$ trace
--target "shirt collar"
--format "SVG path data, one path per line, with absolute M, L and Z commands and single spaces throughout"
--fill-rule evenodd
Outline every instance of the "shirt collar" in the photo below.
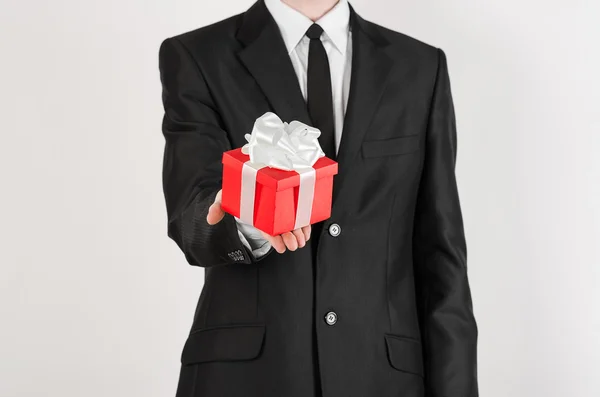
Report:
M 279 0 L 265 0 L 265 4 L 278 26 L 282 35 L 288 54 L 292 52 L 303 37 L 308 29 L 314 23 L 308 17 Z M 327 36 L 332 42 L 337 50 L 343 55 L 346 51 L 348 39 L 350 12 L 348 0 L 339 0 L 337 4 L 327 13 L 315 22 L 321 26 Z

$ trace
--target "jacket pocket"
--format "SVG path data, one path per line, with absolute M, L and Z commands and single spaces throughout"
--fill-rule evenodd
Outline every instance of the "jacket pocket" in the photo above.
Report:
M 420 146 L 420 135 L 410 135 L 401 137 L 381 140 L 365 141 L 362 144 L 362 154 L 364 158 L 380 157 L 385 156 L 408 154 L 418 151 Z
M 181 360 L 182 365 L 187 365 L 207 362 L 220 361 L 237 361 L 250 360 L 256 358 L 260 354 L 264 340 L 265 328 L 264 324 L 244 324 L 240 325 L 228 325 L 199 329 L 191 332 L 185 344 L 182 355 Z
M 385 337 L 389 361 L 391 366 L 397 370 L 409 373 L 423 377 L 424 375 L 423 360 L 421 344 L 418 340 L 401 336 L 389 334 L 385 334 Z

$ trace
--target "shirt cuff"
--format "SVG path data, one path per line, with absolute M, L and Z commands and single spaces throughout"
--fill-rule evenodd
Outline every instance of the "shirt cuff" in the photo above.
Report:
M 270 242 L 264 238 L 259 230 L 254 227 L 243 222 L 238 217 L 234 217 L 237 225 L 238 233 L 240 239 L 243 245 L 251 251 L 255 259 L 258 259 L 268 253 L 271 248 Z

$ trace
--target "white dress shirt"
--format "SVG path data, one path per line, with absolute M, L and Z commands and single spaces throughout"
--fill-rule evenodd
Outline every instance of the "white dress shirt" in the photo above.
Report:
M 352 46 L 352 39 L 349 22 L 350 16 L 350 10 L 347 0 L 341 0 L 327 13 L 318 20 L 314 22 L 303 14 L 279 0 L 265 0 L 265 4 L 278 26 L 300 85 L 301 91 L 306 102 L 307 96 L 307 75 L 309 48 L 310 39 L 304 34 L 313 23 L 317 23 L 323 28 L 324 32 L 321 36 L 321 40 L 328 56 L 331 76 L 334 119 L 334 130 L 336 153 L 339 148 L 348 98 L 351 72 Z M 270 248 L 270 243 L 263 238 L 260 231 L 236 218 L 240 238 L 243 244 L 250 249 L 257 258 L 267 253 Z M 293 120 L 282 120 L 288 122 Z

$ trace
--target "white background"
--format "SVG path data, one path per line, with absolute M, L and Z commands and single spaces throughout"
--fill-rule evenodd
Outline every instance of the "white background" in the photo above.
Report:
M 158 48 L 164 38 L 214 22 L 249 8 L 251 0 L 95 0 L 0 0 L 0 397 L 45 396 L 69 397 L 174 396 L 179 358 L 203 280 L 202 270 L 188 266 L 175 244 L 167 238 L 165 210 L 161 187 L 162 140 Z M 352 4 L 363 17 L 445 49 L 448 58 L 459 125 L 458 175 L 469 249 L 469 272 L 480 333 L 479 366 L 481 395 L 487 397 L 596 397 L 600 395 L 600 161 L 599 6 L 596 0 L 413 1 L 355 0 Z

